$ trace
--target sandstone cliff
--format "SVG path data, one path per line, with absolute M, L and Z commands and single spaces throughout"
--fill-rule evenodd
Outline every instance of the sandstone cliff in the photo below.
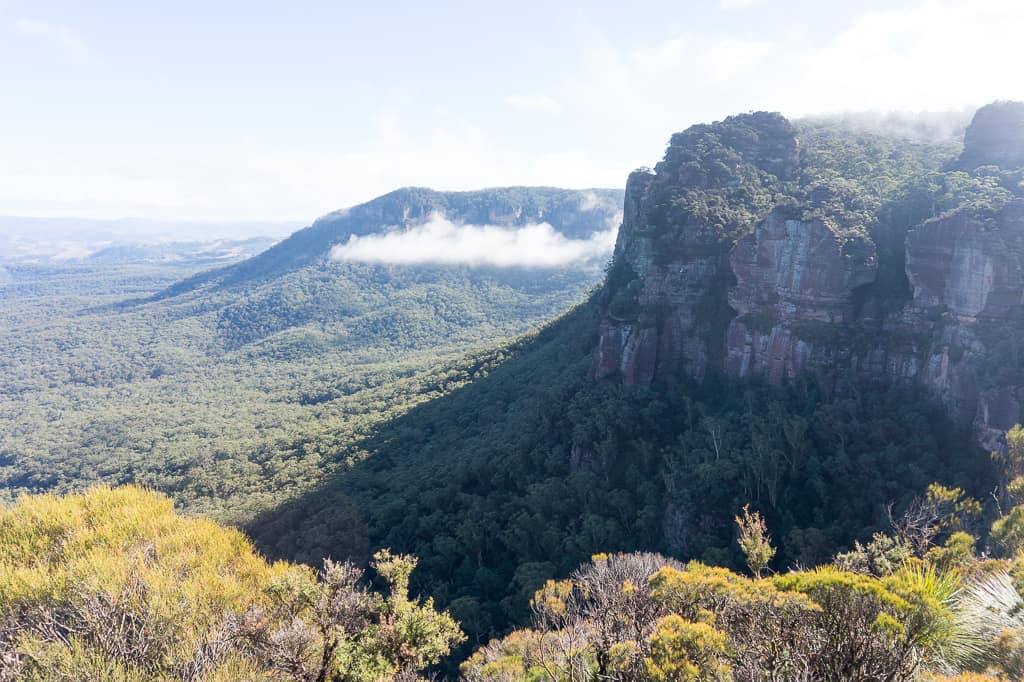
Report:
M 728 323 L 726 294 L 733 280 L 728 261 L 732 238 L 767 210 L 770 195 L 795 174 L 799 162 L 796 135 L 792 125 L 778 114 L 759 113 L 733 117 L 710 126 L 697 126 L 673 136 L 663 161 L 652 171 L 643 169 L 633 173 L 627 182 L 623 217 L 606 292 L 608 314 L 603 323 L 593 366 L 598 377 L 620 371 L 625 384 L 641 384 L 683 373 L 698 377 L 721 367 L 723 358 L 722 340 Z
M 975 428 L 979 442 L 993 448 L 1001 432 L 1021 420 L 1024 391 L 1018 360 L 1018 334 L 1024 333 L 1024 199 L 1001 187 L 990 176 L 975 179 L 960 171 L 939 177 L 942 186 L 975 182 L 989 193 L 981 203 L 968 191 L 956 196 L 958 209 L 939 212 L 936 205 L 912 208 L 912 190 L 864 208 L 839 196 L 852 180 L 809 168 L 800 151 L 795 129 L 780 116 L 762 113 L 739 116 L 673 136 L 664 160 L 652 171 L 638 170 L 629 178 L 615 260 L 604 289 L 605 312 L 593 361 L 593 374 L 636 385 L 703 377 L 712 371 L 780 383 L 809 373 L 830 391 L 864 381 L 918 385 L 943 404 L 951 418 Z M 979 111 L 966 136 L 964 150 L 954 168 L 999 165 L 1006 169 L 1024 164 L 1023 150 L 1024 106 L 1001 103 Z
M 737 376 L 763 376 L 775 382 L 794 377 L 810 364 L 825 365 L 829 360 L 819 355 L 835 353 L 834 344 L 815 344 L 809 331 L 812 325 L 844 325 L 855 321 L 853 294 L 857 288 L 875 281 L 877 262 L 873 245 L 867 253 L 854 255 L 846 252 L 844 243 L 834 231 L 821 220 L 805 221 L 785 218 L 773 213 L 755 228 L 753 233 L 739 240 L 730 255 L 730 264 L 738 283 L 729 292 L 729 302 L 738 315 L 730 323 L 726 338 L 726 371 Z
M 958 167 L 970 169 L 985 165 L 992 165 L 1010 168 L 1024 166 L 1024 102 L 997 102 L 980 108 L 965 133 L 964 150 L 957 162 Z

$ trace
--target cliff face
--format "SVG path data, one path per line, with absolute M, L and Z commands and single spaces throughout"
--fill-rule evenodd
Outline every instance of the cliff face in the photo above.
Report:
M 618 267 L 642 275 L 643 287 L 632 286 L 624 295 L 636 299 L 630 302 L 637 314 L 618 315 L 614 303 L 602 325 L 600 343 L 595 356 L 596 372 L 602 376 L 620 370 L 626 385 L 650 383 L 658 376 L 673 376 L 681 370 L 695 376 L 703 376 L 713 350 L 708 347 L 708 325 L 698 314 L 702 299 L 719 287 L 726 267 L 725 249 L 706 233 L 698 229 L 681 229 L 673 241 L 675 254 L 667 254 L 661 249 L 664 245 L 652 228 L 650 212 L 656 174 L 640 171 L 631 175 L 627 184 L 623 224 L 617 240 L 615 257 Z
M 796 133 L 788 121 L 776 114 L 759 113 L 737 116 L 709 126 L 697 126 L 673 136 L 663 161 L 652 170 L 635 171 L 627 181 L 623 217 L 606 294 L 607 309 L 592 367 L 597 377 L 619 373 L 627 386 L 671 379 L 682 373 L 697 377 L 722 367 L 724 359 L 724 334 L 729 321 L 725 295 L 734 278 L 729 266 L 730 234 L 747 220 L 765 211 L 765 199 L 780 181 L 791 178 L 799 166 Z
M 675 136 L 664 161 L 653 171 L 634 172 L 626 189 L 624 220 L 605 292 L 605 314 L 592 364 L 596 377 L 617 377 L 628 386 L 671 381 L 684 376 L 700 379 L 711 370 L 778 383 L 809 373 L 830 391 L 860 381 L 903 383 L 922 386 L 961 424 L 974 426 L 980 443 L 993 448 L 1001 433 L 1020 420 L 1024 394 L 1018 372 L 1006 371 L 1000 364 L 1018 365 L 1017 333 L 1024 331 L 1024 199 L 1011 197 L 983 210 L 971 205 L 901 228 L 903 252 L 887 253 L 890 270 L 902 271 L 898 286 L 880 276 L 880 255 L 867 226 L 845 225 L 826 211 L 813 211 L 816 190 L 803 188 L 795 178 L 798 151 L 794 132 L 759 113 L 700 128 L 728 147 L 740 139 L 739 164 L 747 164 L 760 188 L 770 188 L 771 204 L 762 204 L 760 195 L 748 204 L 749 227 L 730 239 L 714 206 L 735 200 L 736 172 L 719 185 L 710 184 L 695 170 L 690 138 Z M 961 158 L 991 158 L 998 134 L 980 130 L 992 116 L 979 112 Z M 757 129 L 755 145 L 750 135 L 728 138 L 737 123 Z M 686 205 L 681 222 L 663 210 L 667 194 L 670 206 Z M 1000 112 L 1001 130 L 1014 129 Z M 771 152 L 751 153 L 752 145 Z
M 995 216 L 980 217 L 967 210 L 923 223 L 908 234 L 906 245 L 906 272 L 914 297 L 903 312 L 903 324 L 923 330 L 928 319 L 935 320 L 929 338 L 930 350 L 920 381 L 945 403 L 949 412 L 964 422 L 973 421 L 981 439 L 990 444 L 1004 431 L 1021 420 L 1021 400 L 1024 390 L 1012 377 L 1000 376 L 1000 365 L 1004 355 L 1017 356 L 1017 337 L 1024 317 L 1024 200 L 1016 199 L 1007 203 Z
M 877 269 L 877 259 L 873 245 L 863 253 L 850 253 L 834 231 L 821 220 L 804 221 L 785 218 L 774 213 L 756 227 L 753 233 L 739 240 L 731 252 L 729 262 L 738 284 L 729 291 L 729 303 L 738 314 L 729 325 L 726 340 L 726 372 L 738 376 L 762 376 L 776 382 L 794 377 L 809 365 L 825 366 L 835 349 L 815 342 L 810 331 L 815 325 L 844 325 L 855 320 L 853 294 L 856 289 L 874 281 Z
M 920 310 L 942 305 L 957 320 L 974 323 L 980 319 L 1003 320 L 1015 319 L 1019 314 L 1022 302 L 1022 268 L 1024 253 L 1024 201 L 1017 199 L 1007 203 L 992 220 L 985 220 L 967 211 L 958 212 L 944 218 L 928 221 L 910 232 L 907 239 L 906 256 L 906 272 L 913 290 L 913 305 Z
M 961 168 L 970 169 L 985 165 L 994 165 L 1006 168 L 1013 168 L 1024 166 L 1024 102 L 997 102 L 980 108 L 965 133 L 964 150 L 956 165 Z

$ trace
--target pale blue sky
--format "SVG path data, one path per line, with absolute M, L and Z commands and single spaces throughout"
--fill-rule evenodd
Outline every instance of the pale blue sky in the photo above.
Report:
M 844 3 L 803 0 L 709 0 L 705 2 L 380 2 L 371 7 L 339 2 L 0 2 L 0 214 L 177 219 L 308 220 L 410 183 L 454 190 L 508 184 L 620 187 L 631 168 L 655 163 L 671 133 L 692 124 L 751 109 L 774 109 L 790 115 L 849 110 L 943 110 L 1024 96 L 1019 36 L 1024 34 L 1024 4 L 1018 0 L 910 0 Z

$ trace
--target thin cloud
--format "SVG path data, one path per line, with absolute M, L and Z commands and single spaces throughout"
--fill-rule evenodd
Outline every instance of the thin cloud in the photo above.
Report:
M 605 196 L 598 196 L 594 191 L 586 191 L 580 199 L 579 204 L 580 211 L 589 211 L 602 210 L 607 214 L 606 223 L 607 231 L 610 231 L 612 235 L 611 242 L 613 247 L 620 226 L 623 220 L 623 207 L 621 202 L 617 202 Z
M 557 113 L 561 110 L 559 105 L 552 97 L 545 95 L 509 95 L 505 100 L 507 104 L 519 110 L 534 113 Z
M 901 137 L 922 142 L 961 140 L 975 112 L 975 107 L 966 107 L 955 110 L 934 112 L 922 111 L 917 112 L 892 110 L 888 111 L 871 110 L 867 111 L 849 111 L 806 116 L 805 120 L 827 123 L 837 123 L 847 128 Z
M 719 0 L 719 6 L 722 11 L 734 11 L 748 8 L 755 4 L 755 0 Z
M 611 253 L 615 238 L 615 229 L 609 229 L 594 233 L 589 239 L 573 240 L 561 235 L 549 223 L 531 224 L 520 227 L 508 227 L 489 225 L 464 225 L 455 223 L 436 213 L 428 222 L 405 230 L 367 236 L 351 236 L 347 242 L 332 249 L 331 258 L 335 260 L 409 265 L 420 264 L 434 264 L 512 267 L 540 267 L 545 268 L 591 264 L 601 261 Z
M 90 60 L 90 50 L 73 29 L 66 26 L 37 20 L 24 19 L 16 22 L 15 27 L 19 33 L 37 38 L 63 52 L 74 62 L 81 64 Z
M 1024 94 L 1020 79 L 1015 79 L 1005 66 L 1019 62 L 1019 28 L 1024 20 L 1024 5 L 1018 0 L 928 0 L 908 7 L 866 10 L 822 48 L 798 54 L 795 67 L 800 71 L 808 97 L 792 113 L 864 108 L 866 102 L 877 108 L 909 110 L 958 108 L 967 104 L 980 105 L 997 98 L 1021 98 Z
M 714 81 L 720 82 L 725 81 L 738 73 L 757 65 L 760 61 L 772 54 L 776 49 L 776 44 L 772 42 L 759 40 L 755 41 L 741 40 L 728 38 L 718 41 L 705 51 L 704 58 L 708 72 Z

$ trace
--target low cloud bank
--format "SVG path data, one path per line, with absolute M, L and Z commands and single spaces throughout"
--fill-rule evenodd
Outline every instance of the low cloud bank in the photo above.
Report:
M 613 249 L 616 233 L 614 229 L 603 230 L 586 239 L 569 239 L 559 233 L 548 223 L 532 224 L 520 227 L 506 227 L 490 225 L 463 225 L 454 223 L 436 214 L 426 223 L 404 230 L 360 237 L 352 235 L 346 243 L 333 247 L 331 254 L 333 260 L 396 264 L 457 264 L 504 267 L 554 267 L 596 263 L 606 258 Z
M 805 120 L 818 123 L 835 123 L 847 128 L 901 137 L 920 142 L 940 142 L 960 140 L 972 118 L 975 111 L 974 106 L 957 110 L 928 112 L 886 111 L 851 111 L 806 116 Z
M 622 208 L 621 201 L 617 202 L 612 200 L 605 196 L 599 196 L 593 191 L 585 191 L 580 199 L 579 206 L 580 211 L 585 211 L 604 210 L 611 216 L 608 220 L 609 227 L 614 229 L 621 223 L 622 217 Z

